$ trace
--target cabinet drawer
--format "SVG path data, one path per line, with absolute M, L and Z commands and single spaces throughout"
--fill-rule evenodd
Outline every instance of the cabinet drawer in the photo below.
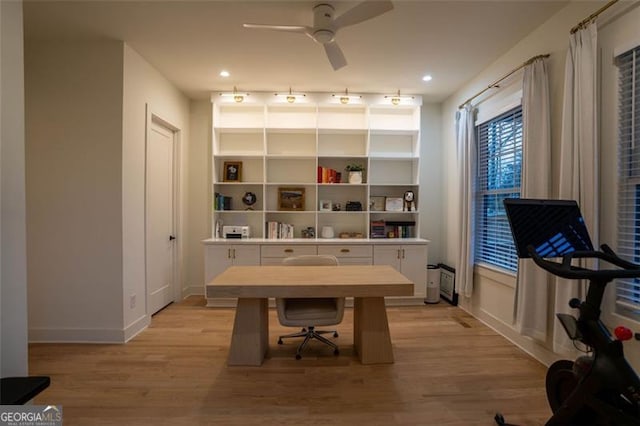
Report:
M 311 246 L 301 245 L 265 245 L 261 247 L 261 255 L 263 258 L 268 257 L 272 257 L 283 258 L 292 256 L 307 255 L 313 255 L 317 254 L 317 250 L 316 246 L 310 245 Z
M 323 245 L 318 247 L 318 254 L 332 255 L 339 258 L 362 257 L 367 257 L 371 258 L 373 254 L 372 245 Z

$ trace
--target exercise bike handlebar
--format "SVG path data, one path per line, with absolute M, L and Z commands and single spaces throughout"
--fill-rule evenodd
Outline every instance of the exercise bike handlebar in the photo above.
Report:
M 607 244 L 601 246 L 601 250 L 583 251 L 577 251 L 564 255 L 561 262 L 548 260 L 538 255 L 533 246 L 528 246 L 527 249 L 535 263 L 540 267 L 553 274 L 563 278 L 572 279 L 583 279 L 604 281 L 607 282 L 619 278 L 635 278 L 640 277 L 640 265 L 625 260 L 619 257 Z M 573 259 L 600 259 L 621 269 L 592 269 L 571 265 Z

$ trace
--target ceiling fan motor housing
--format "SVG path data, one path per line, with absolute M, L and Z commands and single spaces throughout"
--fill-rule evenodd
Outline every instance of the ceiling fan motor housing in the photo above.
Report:
M 313 11 L 314 13 L 314 23 L 313 30 L 314 28 L 313 36 L 314 40 L 321 44 L 325 44 L 334 40 L 335 34 L 333 29 L 334 7 L 326 3 L 320 3 L 314 7 Z

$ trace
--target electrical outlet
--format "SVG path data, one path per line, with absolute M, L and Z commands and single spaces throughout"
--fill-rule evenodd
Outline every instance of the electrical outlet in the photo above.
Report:
M 136 295 L 134 294 L 130 296 L 130 308 L 133 309 L 136 307 Z

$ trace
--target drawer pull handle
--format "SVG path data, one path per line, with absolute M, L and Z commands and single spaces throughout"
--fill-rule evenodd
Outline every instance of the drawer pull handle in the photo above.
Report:
M 340 249 L 341 253 L 349 253 L 350 251 L 350 249 L 341 249 L 341 251 Z
M 287 253 L 292 253 L 295 251 L 292 249 L 285 249 L 284 252 Z

